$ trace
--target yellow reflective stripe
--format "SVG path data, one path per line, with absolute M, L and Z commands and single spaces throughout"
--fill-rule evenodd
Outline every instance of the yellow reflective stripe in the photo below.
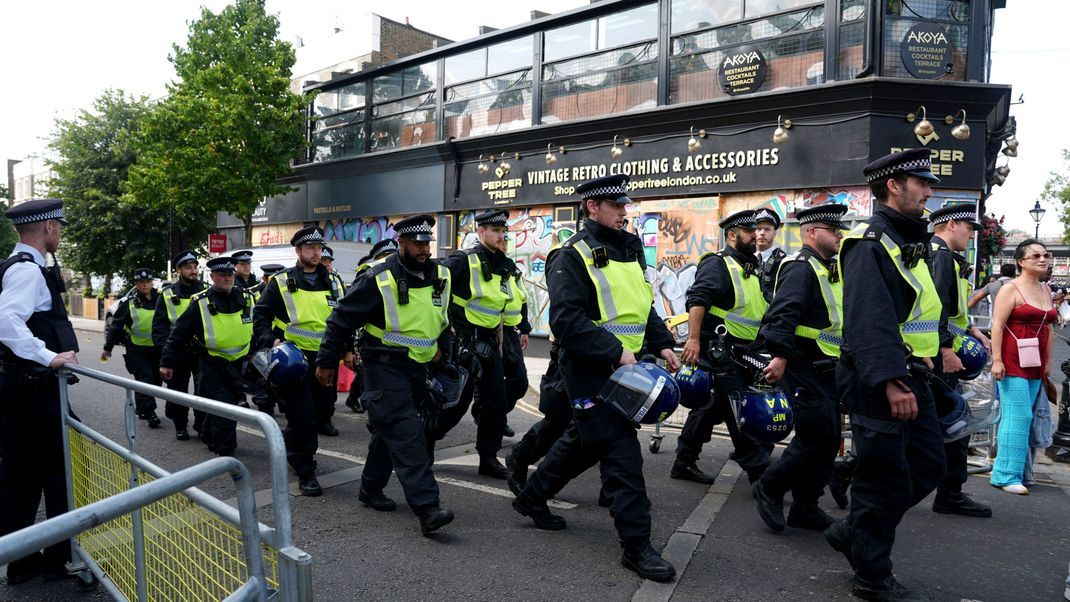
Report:
M 829 329 L 834 330 L 839 330 L 842 326 L 842 322 L 831 285 L 828 280 L 828 272 L 826 267 L 814 257 L 809 257 L 809 264 L 816 274 L 822 296 L 825 301 L 826 307 L 829 315 L 830 325 Z
M 284 305 L 287 311 L 289 322 L 294 323 L 299 322 L 295 301 L 292 294 L 286 284 L 284 276 L 285 272 L 280 272 L 280 274 L 275 276 L 279 290 L 284 302 Z
M 171 301 L 175 296 L 171 288 L 169 288 L 164 294 L 165 307 L 166 307 L 169 320 L 172 325 L 176 322 L 178 317 L 177 310 L 177 306 Z
M 198 303 L 201 313 L 201 317 L 204 328 L 205 340 L 205 346 L 209 349 L 215 349 L 216 343 L 213 320 L 208 309 L 208 303 L 207 298 L 202 296 L 198 299 Z
M 391 331 L 397 331 L 400 327 L 400 322 L 397 304 L 392 288 L 389 270 L 385 270 L 376 275 L 376 280 L 377 286 L 383 299 L 384 307 L 386 318 L 386 330 Z
M 603 318 L 606 322 L 612 321 L 618 317 L 619 313 L 612 292 L 612 288 L 605 275 L 601 270 L 594 266 L 594 261 L 593 252 L 585 240 L 580 240 L 573 245 L 587 264 L 593 268 L 588 270 L 595 280 L 601 293 L 600 295 L 606 314 Z
M 448 327 L 449 322 L 448 313 L 448 308 L 449 304 L 444 300 L 451 298 L 452 283 L 448 269 L 444 265 L 440 264 L 437 267 L 437 277 L 445 282 L 445 287 L 442 293 L 441 315 L 442 323 Z
M 913 289 L 919 293 L 917 298 L 911 308 L 908 320 L 904 325 L 904 332 L 906 332 L 906 324 L 909 324 L 911 320 L 918 320 L 922 315 L 922 309 L 920 301 L 920 293 L 923 289 L 922 285 L 915 275 L 908 269 L 902 261 L 900 248 L 887 234 L 882 232 L 881 242 L 885 247 L 903 277 Z M 923 331 L 913 331 L 916 332 L 925 332 Z
M 819 340 L 837 346 L 843 346 L 845 340 L 841 337 L 829 332 L 819 329 L 806 326 L 800 325 L 795 328 L 795 335 L 805 338 L 815 340 Z
M 481 265 L 479 260 L 478 253 L 472 253 L 467 256 L 468 260 L 468 265 L 470 272 L 470 287 L 473 298 L 480 298 L 484 296 L 483 289 L 482 272 Z

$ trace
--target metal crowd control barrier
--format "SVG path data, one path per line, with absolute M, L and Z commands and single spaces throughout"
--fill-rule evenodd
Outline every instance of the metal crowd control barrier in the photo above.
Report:
M 270 458 L 273 527 L 254 522 L 258 539 L 265 543 L 252 549 L 237 527 L 243 525 L 241 511 L 231 506 L 190 485 L 178 494 L 133 510 L 129 517 L 90 529 L 72 541 L 74 557 L 82 559 L 113 595 L 120 599 L 219 599 L 236 596 L 238 600 L 256 594 L 246 574 L 254 565 L 242 561 L 249 556 L 259 557 L 268 598 L 290 602 L 312 600 L 311 556 L 293 545 L 285 444 L 278 424 L 267 414 L 69 364 L 59 378 L 61 409 L 65 421 L 64 440 L 69 510 L 88 508 L 103 500 L 152 485 L 172 475 L 135 452 L 135 393 L 141 393 L 258 428 L 263 432 Z M 67 374 L 76 374 L 119 387 L 126 391 L 125 415 L 126 448 L 70 418 Z M 261 554 L 248 553 L 262 547 Z
M 82 507 L 0 538 L 0 565 L 9 563 L 43 548 L 63 541 L 95 527 L 109 527 L 109 521 L 129 515 L 137 516 L 146 506 L 176 494 L 212 477 L 230 473 L 237 487 L 238 511 L 246 566 L 246 580 L 226 599 L 231 600 L 268 600 L 261 546 L 260 532 L 256 520 L 254 492 L 247 468 L 235 458 L 215 458 L 189 468 Z M 130 598 L 111 580 L 101 575 L 90 559 L 85 559 L 106 589 L 117 599 Z M 143 560 L 138 566 L 137 599 L 148 599 Z

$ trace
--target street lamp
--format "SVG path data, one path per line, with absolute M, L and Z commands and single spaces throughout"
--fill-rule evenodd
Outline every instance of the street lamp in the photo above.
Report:
M 1046 212 L 1046 210 L 1040 206 L 1039 201 L 1035 201 L 1035 207 L 1028 211 L 1036 225 L 1035 234 L 1034 238 L 1039 238 L 1039 224 L 1043 217 Z

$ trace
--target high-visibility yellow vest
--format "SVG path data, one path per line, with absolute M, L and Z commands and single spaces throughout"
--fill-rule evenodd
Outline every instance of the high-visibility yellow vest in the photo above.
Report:
M 594 285 L 601 317 L 594 323 L 612 334 L 632 353 L 638 353 L 643 347 L 647 322 L 654 297 L 651 285 L 647 281 L 642 267 L 637 260 L 623 262 L 610 260 L 603 266 L 597 267 L 593 251 L 584 238 L 570 244 L 579 254 Z
M 142 308 L 138 298 L 138 293 L 135 291 L 129 295 L 125 301 L 129 305 L 131 319 L 131 323 L 125 326 L 124 330 L 131 344 L 144 347 L 150 347 L 154 345 L 151 335 L 152 331 L 152 323 L 155 313 L 155 307 Z
M 737 339 L 744 341 L 754 341 L 757 337 L 762 318 L 768 306 L 761 289 L 761 280 L 758 274 L 745 274 L 743 267 L 735 258 L 726 253 L 721 255 L 728 270 L 733 290 L 733 305 L 726 309 L 711 305 L 709 312 L 723 320 L 729 333 Z
M 387 267 L 375 274 L 375 281 L 383 302 L 384 328 L 369 323 L 364 325 L 364 331 L 378 338 L 387 346 L 406 348 L 409 359 L 421 363 L 429 363 L 438 350 L 438 338 L 448 325 L 448 302 L 451 292 L 450 272 L 442 265 L 437 263 L 437 277 L 441 284 L 408 289 L 408 303 L 400 303 L 397 283 L 391 270 Z M 436 291 L 436 286 L 442 287 Z
M 842 336 L 842 281 L 830 282 L 829 272 L 825 265 L 815 257 L 809 255 L 805 260 L 816 276 L 830 325 L 824 328 L 816 328 L 799 324 L 795 330 L 795 334 L 800 337 L 814 340 L 821 352 L 832 357 L 840 357 L 844 340 Z M 793 261 L 802 261 L 800 253 L 796 253 L 783 260 L 778 271 L 776 279 L 779 285 L 780 270 Z
M 328 278 L 332 289 L 319 291 L 311 291 L 288 285 L 289 271 L 284 271 L 274 276 L 287 312 L 287 319 L 283 328 L 281 316 L 276 323 L 283 329 L 285 339 L 292 342 L 300 349 L 306 351 L 318 351 L 326 329 L 326 321 L 342 293 L 338 286 L 340 279 Z
M 953 350 L 957 352 L 961 349 L 964 337 L 967 333 L 969 326 L 968 300 L 973 292 L 973 288 L 968 278 L 962 277 L 962 271 L 956 259 L 954 263 L 956 269 L 957 305 L 953 310 L 949 310 L 948 329 L 953 338 Z M 934 253 L 941 247 L 936 243 L 932 243 L 932 249 Z
M 185 313 L 189 306 L 191 297 L 178 297 L 175 293 L 172 285 L 162 291 L 168 318 L 172 328 L 180 316 Z M 205 290 L 203 287 L 196 292 Z
M 329 272 L 329 276 L 333 282 L 333 286 L 340 292 L 340 296 L 344 296 L 347 290 L 347 288 L 343 280 L 339 274 L 335 272 Z
M 508 280 L 511 291 L 510 300 L 506 303 L 503 314 L 503 321 L 505 326 L 512 327 L 518 326 L 522 320 L 522 312 L 524 304 L 527 302 L 527 296 L 521 278 L 520 273 L 517 272 Z
M 885 233 L 881 232 L 879 242 L 888 255 L 900 276 L 915 293 L 915 300 L 904 322 L 899 324 L 902 341 L 911 348 L 914 356 L 920 358 L 937 356 L 939 350 L 939 336 L 938 332 L 941 309 L 941 303 L 927 261 L 920 261 L 910 269 L 903 264 L 901 248 Z M 862 222 L 846 235 L 841 243 L 841 254 L 838 258 L 840 271 L 843 279 L 854 275 L 844 274 L 842 267 L 842 251 L 851 242 L 862 239 L 871 225 Z M 868 278 L 879 277 L 875 274 L 858 274 L 858 278 Z M 874 319 L 884 319 L 884 316 L 874 316 Z
M 467 299 L 456 295 L 452 295 L 452 302 L 463 308 L 468 322 L 476 326 L 493 329 L 501 323 L 505 307 L 512 297 L 512 291 L 509 284 L 510 276 L 503 277 L 495 273 L 490 274 L 488 279 L 484 279 L 481 260 L 478 252 L 467 253 L 467 263 L 469 270 L 469 295 Z
M 190 299 L 197 304 L 201 315 L 203 342 L 209 355 L 231 361 L 235 361 L 248 355 L 253 334 L 252 312 L 255 301 L 252 295 L 241 290 L 245 303 L 242 309 L 236 312 L 228 313 L 219 312 L 212 301 L 208 298 L 209 291 L 202 291 Z

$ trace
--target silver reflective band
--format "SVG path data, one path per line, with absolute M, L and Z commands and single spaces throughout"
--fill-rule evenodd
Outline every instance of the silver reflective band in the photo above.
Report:
M 968 333 L 966 330 L 954 324 L 948 323 L 947 327 L 949 332 L 953 335 L 958 336 L 964 336 Z
M 599 268 L 593 267 L 594 263 L 593 252 L 586 241 L 580 240 L 573 246 L 589 266 L 588 270 L 595 280 L 599 289 L 606 314 L 603 318 L 608 321 L 613 320 L 619 315 L 612 292 L 612 288 L 605 275 Z
M 302 337 L 318 340 L 322 340 L 324 333 L 311 331 L 291 325 L 287 325 L 285 332 L 289 334 L 293 334 Z
M 215 351 L 222 354 L 227 355 L 234 355 L 241 352 L 245 349 L 244 345 L 239 347 L 237 347 L 218 349 L 212 349 Z
M 761 327 L 761 320 L 754 319 L 745 317 L 736 313 L 729 312 L 725 316 L 725 320 L 751 327 Z
M 908 281 L 911 287 L 916 291 L 922 291 L 923 287 L 911 270 L 906 267 L 902 260 L 901 252 L 893 253 L 893 250 L 899 251 L 898 245 L 886 234 L 882 234 L 881 241 L 897 265 L 900 272 Z M 922 311 L 921 296 L 919 294 L 914 303 L 909 318 L 911 320 L 916 320 L 921 317 Z M 911 331 L 914 332 L 931 332 L 927 330 L 925 331 Z M 905 325 L 904 326 L 904 332 L 907 332 Z M 932 331 L 936 330 L 935 326 Z
M 933 321 L 908 321 L 902 325 L 902 331 L 905 333 L 925 333 L 936 332 L 939 325 L 939 321 Z
M 826 332 L 822 332 L 818 334 L 818 340 L 820 340 L 833 345 L 842 347 L 846 341 L 842 337 L 834 335 Z
M 601 325 L 601 327 L 612 334 L 617 335 L 641 335 L 645 333 L 645 324 L 640 325 L 618 324 L 605 323 Z
M 491 316 L 497 316 L 501 314 L 501 312 L 492 308 L 476 303 L 472 301 L 468 301 L 465 305 L 465 307 L 479 313 Z
M 198 303 L 201 313 L 201 318 L 204 325 L 205 337 L 205 346 L 210 350 L 215 350 L 215 339 L 214 326 L 208 307 L 208 300 L 205 296 L 198 299 Z
M 427 339 L 408 336 L 392 332 L 384 332 L 382 336 L 382 340 L 402 346 L 411 347 L 421 347 L 428 348 L 434 346 L 437 340 L 432 339 Z
M 134 301 L 130 301 L 131 306 L 130 311 L 132 319 L 131 332 L 137 336 L 147 336 L 151 335 L 151 324 L 145 325 L 141 319 L 137 308 L 132 306 Z

